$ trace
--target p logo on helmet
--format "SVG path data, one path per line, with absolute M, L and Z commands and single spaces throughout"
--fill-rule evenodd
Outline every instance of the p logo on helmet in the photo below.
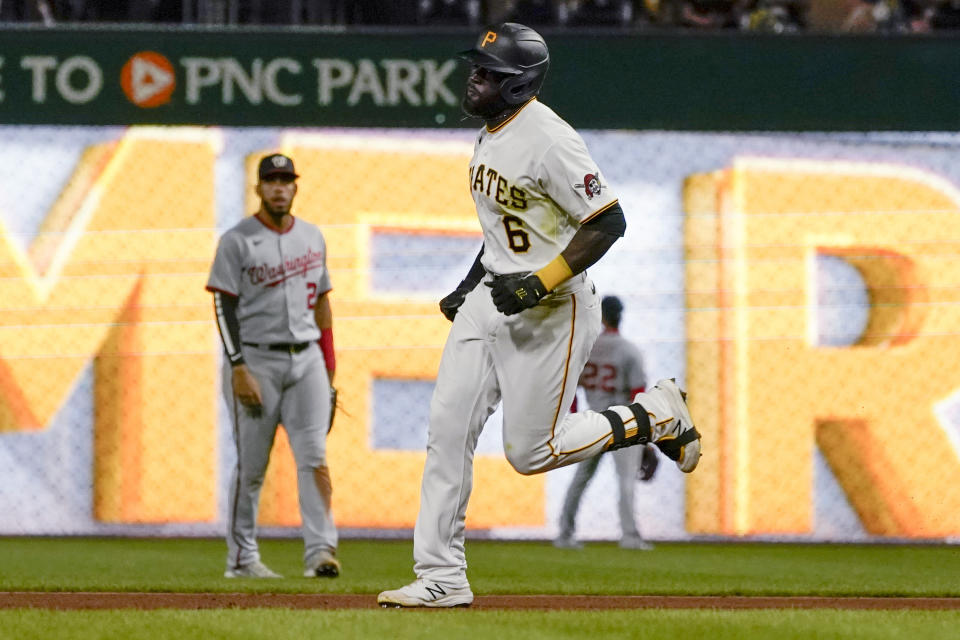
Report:
M 488 31 L 485 35 L 481 43 L 481 48 L 486 46 L 486 44 L 495 42 L 497 38 L 497 33 L 493 31 Z

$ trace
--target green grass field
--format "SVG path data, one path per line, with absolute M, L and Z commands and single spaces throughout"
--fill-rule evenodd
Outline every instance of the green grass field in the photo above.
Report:
M 473 610 L 437 611 L 355 610 L 332 611 L 269 609 L 181 611 L 97 611 L 59 612 L 0 609 L 0 638 L 296 638 L 323 637 L 390 638 L 441 637 L 456 634 L 472 638 L 498 637 L 506 633 L 522 638 L 770 638 L 951 638 L 960 626 L 960 611 L 876 611 L 806 610 L 727 611 L 711 610 L 561 611 L 542 612 Z M 469 576 L 475 594 L 542 594 L 928 596 L 960 597 L 960 548 L 948 546 L 894 546 L 751 544 L 659 544 L 653 552 L 624 551 L 612 544 L 591 543 L 582 551 L 555 549 L 547 543 L 504 543 L 468 541 Z M 336 580 L 313 580 L 300 577 L 301 542 L 294 540 L 263 540 L 261 550 L 265 562 L 290 578 L 266 581 L 223 579 L 224 546 L 221 540 L 57 539 L 0 539 L 0 591 L 87 591 L 333 593 L 373 594 L 412 580 L 412 542 L 343 540 L 340 551 L 344 574 Z
M 241 638 L 272 640 L 280 638 L 373 638 L 384 640 L 399 638 L 513 638 L 525 640 L 545 640 L 561 638 L 598 640 L 612 638 L 691 640 L 748 640 L 768 638 L 779 640 L 821 640 L 844 639 L 909 640 L 956 638 L 960 612 L 796 610 L 747 611 L 743 612 L 698 610 L 576 612 L 568 611 L 545 612 L 439 611 L 298 611 L 267 609 L 246 610 L 113 612 L 107 611 L 78 612 L 0 611 L 0 635 L 21 640 L 68 638 L 72 640 L 190 638 L 202 639 Z

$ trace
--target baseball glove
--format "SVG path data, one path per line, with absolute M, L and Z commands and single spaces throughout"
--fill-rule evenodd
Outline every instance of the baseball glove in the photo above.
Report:
M 651 480 L 655 473 L 659 463 L 659 459 L 656 452 L 656 448 L 650 445 L 644 445 L 642 449 L 640 466 L 638 472 L 639 479 L 642 481 L 647 481 Z
M 338 406 L 337 401 L 338 397 L 338 393 L 336 388 L 331 385 L 330 388 L 330 410 L 328 428 L 328 434 L 332 429 L 333 425 Z

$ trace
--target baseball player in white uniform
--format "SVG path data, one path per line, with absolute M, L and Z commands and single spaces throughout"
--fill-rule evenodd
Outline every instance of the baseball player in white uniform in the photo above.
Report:
M 297 187 L 293 160 L 279 153 L 264 157 L 259 163 L 257 191 L 262 203 L 256 214 L 242 220 L 221 237 L 206 289 L 213 293 L 216 317 L 225 352 L 223 382 L 224 393 L 233 415 L 237 460 L 232 476 L 229 494 L 226 577 L 280 578 L 261 561 L 256 538 L 256 519 L 259 495 L 278 424 L 284 424 L 296 462 L 302 527 L 305 544 L 304 575 L 336 577 L 341 569 L 336 556 L 338 536 L 331 513 L 331 480 L 326 458 L 326 440 L 331 418 L 331 387 L 335 366 L 331 309 L 328 295 L 331 289 L 324 238 L 319 228 L 290 214 Z
M 540 473 L 628 445 L 654 442 L 686 472 L 694 470 L 700 456 L 700 442 L 680 391 L 672 380 L 662 381 L 626 405 L 568 415 L 579 376 L 600 329 L 599 299 L 584 270 L 599 259 L 625 230 L 624 214 L 580 137 L 568 124 L 536 99 L 550 60 L 543 37 L 522 24 L 506 23 L 484 30 L 473 49 L 461 54 L 473 63 L 462 103 L 465 113 L 484 119 L 469 169 L 469 184 L 483 232 L 483 245 L 465 280 L 439 304 L 442 312 L 453 322 L 442 356 L 430 409 L 428 445 L 421 490 L 421 503 L 414 533 L 415 581 L 401 588 L 380 593 L 377 600 L 384 607 L 467 607 L 474 599 L 467 579 L 464 546 L 465 513 L 472 486 L 474 450 L 484 423 L 502 400 L 505 457 L 522 474 Z
M 646 382 L 642 356 L 638 347 L 618 333 L 624 305 L 617 296 L 605 296 L 601 302 L 601 316 L 603 331 L 597 339 L 580 377 L 580 385 L 584 390 L 588 406 L 592 408 L 602 408 L 614 405 L 629 404 L 636 395 L 645 390 Z M 619 544 L 622 549 L 649 550 L 654 547 L 642 537 L 637 527 L 634 514 L 634 490 L 637 479 L 647 481 L 652 478 L 658 465 L 656 447 L 649 443 L 640 447 L 615 450 L 608 455 L 599 455 L 579 463 L 566 495 L 560 518 L 560 532 L 553 544 L 560 548 L 581 548 L 582 544 L 575 538 L 575 521 L 583 493 L 599 467 L 601 458 L 612 457 L 615 465 L 619 492 L 618 506 L 622 534 Z

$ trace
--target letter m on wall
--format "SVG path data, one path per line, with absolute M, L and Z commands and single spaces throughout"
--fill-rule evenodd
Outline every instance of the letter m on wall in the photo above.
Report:
M 120 141 L 88 147 L 26 252 L 0 224 L 0 437 L 6 432 L 44 429 L 65 403 L 79 374 L 94 360 L 94 516 L 110 522 L 156 522 L 214 519 L 215 353 L 208 297 L 203 289 L 215 242 L 213 171 L 216 148 L 214 134 L 181 129 L 174 135 L 158 129 L 129 129 Z
M 739 158 L 730 169 L 690 177 L 685 185 L 687 272 L 688 381 L 693 413 L 703 434 L 703 460 L 688 484 L 688 528 L 694 532 L 742 535 L 812 533 L 814 526 L 814 453 L 818 448 L 868 534 L 902 537 L 939 537 L 960 535 L 960 459 L 946 426 L 938 420 L 935 408 L 960 387 L 960 196 L 947 180 L 907 167 L 865 163 Z M 819 345 L 817 264 L 820 255 L 842 260 L 858 272 L 867 297 L 865 326 L 858 339 L 845 346 Z

